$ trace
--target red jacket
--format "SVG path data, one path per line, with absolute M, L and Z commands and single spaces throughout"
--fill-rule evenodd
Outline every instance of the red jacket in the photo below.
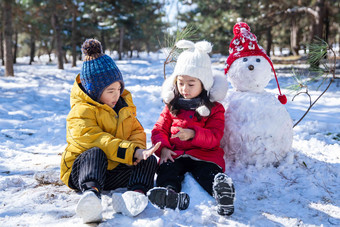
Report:
M 215 102 L 215 106 L 212 108 L 211 113 L 208 117 L 202 117 L 200 122 L 195 115 L 195 111 L 189 110 L 180 110 L 176 116 L 172 115 L 167 107 L 164 108 L 152 131 L 151 139 L 153 144 L 155 144 L 160 141 L 162 142 L 161 146 L 155 153 L 159 158 L 162 147 L 166 147 L 173 151 L 177 154 L 173 159 L 185 154 L 204 161 L 212 162 L 220 166 L 224 173 L 225 169 L 224 152 L 220 145 L 220 141 L 224 132 L 225 119 L 224 114 L 225 110 L 221 103 Z M 178 138 L 171 138 L 171 136 L 176 134 L 179 130 L 175 127 L 189 128 L 195 130 L 195 136 L 193 139 L 186 141 L 182 141 Z

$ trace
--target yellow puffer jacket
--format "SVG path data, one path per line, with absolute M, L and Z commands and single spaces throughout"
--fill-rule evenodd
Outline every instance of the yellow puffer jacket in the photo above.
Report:
M 61 166 L 61 179 L 67 186 L 74 161 L 81 153 L 93 147 L 98 147 L 105 152 L 108 159 L 108 170 L 112 170 L 120 163 L 132 165 L 134 152 L 136 147 L 146 149 L 146 135 L 143 128 L 136 117 L 136 108 L 133 103 L 131 93 L 125 89 L 121 96 L 128 106 L 121 108 L 118 115 L 112 108 L 105 104 L 101 104 L 91 99 L 80 87 L 80 79 L 78 75 L 71 91 L 70 101 L 71 103 L 71 109 L 67 117 L 67 141 L 68 145 L 62 155 Z

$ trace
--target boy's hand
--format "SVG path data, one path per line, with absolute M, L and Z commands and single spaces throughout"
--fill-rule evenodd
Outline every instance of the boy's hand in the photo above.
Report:
M 134 165 L 137 165 L 141 160 L 145 160 L 152 155 L 153 155 L 154 152 L 160 147 L 161 143 L 162 142 L 158 142 L 158 143 L 151 147 L 152 148 L 146 149 L 137 149 L 134 155 L 134 158 L 138 159 L 134 162 Z
M 165 147 L 163 147 L 161 151 L 160 164 L 161 164 L 168 161 L 168 160 L 172 160 L 170 161 L 174 162 L 174 158 L 173 160 L 172 155 L 176 155 L 177 154 L 173 151 Z
M 178 138 L 182 141 L 186 141 L 191 139 L 195 137 L 195 131 L 191 129 L 186 129 L 179 127 L 176 128 L 180 131 L 178 133 L 172 136 L 172 138 Z

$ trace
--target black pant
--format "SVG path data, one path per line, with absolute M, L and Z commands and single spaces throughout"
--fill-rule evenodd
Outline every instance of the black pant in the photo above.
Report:
M 147 160 L 142 160 L 137 166 L 131 166 L 123 164 L 120 164 L 112 170 L 107 170 L 108 162 L 107 158 L 104 152 L 96 146 L 84 152 L 78 156 L 73 164 L 69 182 L 69 186 L 75 190 L 84 191 L 91 188 L 93 186 L 97 187 L 99 191 L 104 190 L 113 190 L 122 187 L 127 187 L 128 190 L 141 190 L 145 193 L 154 186 L 154 177 L 157 166 L 157 161 L 154 156 L 150 156 Z
M 161 164 L 157 172 L 158 176 L 157 175 L 156 185 L 160 187 L 164 187 L 171 188 L 177 192 L 181 192 L 181 185 L 184 178 L 184 174 L 188 172 L 191 173 L 195 180 L 212 196 L 212 188 L 214 180 L 215 174 L 222 173 L 222 169 L 218 165 L 214 163 L 204 161 L 194 160 L 188 157 L 181 157 L 174 160 L 174 162 L 168 161 L 165 163 Z

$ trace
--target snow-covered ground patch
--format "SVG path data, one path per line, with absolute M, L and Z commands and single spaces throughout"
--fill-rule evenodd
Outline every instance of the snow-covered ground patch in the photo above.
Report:
M 235 213 L 230 217 L 222 217 L 217 214 L 215 200 L 201 188 L 189 174 L 185 178 L 183 190 L 191 196 L 191 204 L 186 211 L 158 210 L 149 203 L 145 211 L 133 218 L 113 213 L 110 196 L 112 192 L 108 192 L 103 196 L 104 220 L 99 226 L 217 226 L 340 226 L 340 83 L 335 82 L 300 124 L 294 128 L 293 150 L 278 167 L 270 167 L 259 170 L 253 166 L 246 168 L 228 167 L 227 172 L 233 179 L 236 191 Z M 65 70 L 58 70 L 56 64 L 46 64 L 39 62 L 31 66 L 27 64 L 28 59 L 22 59 L 15 66 L 15 77 L 0 77 L 0 226 L 85 226 L 76 215 L 74 210 L 80 196 L 61 183 L 59 179 L 59 163 L 66 144 L 66 117 L 70 109 L 69 102 L 69 94 L 76 75 L 80 72 L 81 62 L 73 69 L 69 64 L 65 64 Z M 155 55 L 135 59 L 116 61 L 123 74 L 127 89 L 132 92 L 138 116 L 147 133 L 148 146 L 151 146 L 150 133 L 163 107 L 160 95 L 163 78 L 163 61 Z M 307 109 L 309 101 L 306 96 L 301 95 L 291 101 L 294 94 L 284 88 L 294 83 L 293 79 L 285 74 L 282 78 L 278 70 L 280 86 L 290 102 L 285 106 L 295 123 Z M 325 84 L 317 91 L 318 82 L 309 91 L 314 99 L 320 94 Z M 268 92 L 277 93 L 276 83 L 273 79 L 266 88 Z M 224 63 L 213 63 L 214 71 L 223 72 Z M 0 67 L 0 75 L 3 75 L 4 67 Z M 173 69 L 168 66 L 168 74 Z

